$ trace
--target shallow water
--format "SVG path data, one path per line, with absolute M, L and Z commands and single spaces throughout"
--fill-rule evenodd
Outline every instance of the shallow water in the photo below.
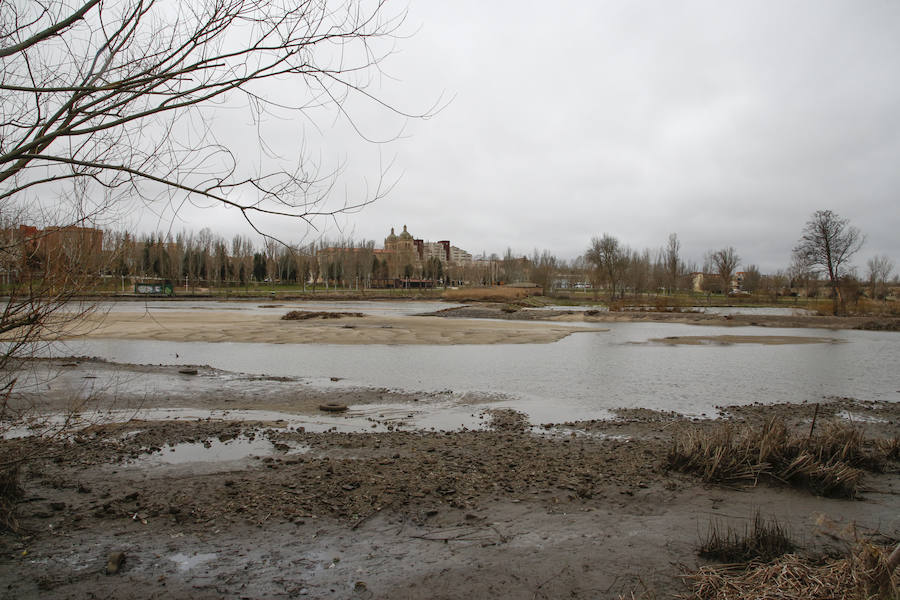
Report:
M 194 568 L 219 558 L 217 553 L 194 553 L 189 555 L 182 553 L 177 553 L 169 556 L 168 559 L 176 564 L 179 571 L 187 571 Z
M 129 462 L 128 465 L 141 467 L 161 465 L 176 465 L 199 462 L 229 462 L 238 461 L 252 457 L 259 457 L 272 455 L 276 453 L 276 449 L 270 441 L 260 436 L 249 438 L 242 435 L 234 439 L 222 442 L 217 439 L 210 439 L 203 442 L 183 443 L 165 447 L 159 451 L 146 454 Z M 292 447 L 286 452 L 281 452 L 282 455 L 301 453 L 309 449 L 301 447 Z
M 91 340 L 55 345 L 54 354 L 96 356 L 116 362 L 146 364 L 205 364 L 228 371 L 302 378 L 315 387 L 378 387 L 413 392 L 451 391 L 451 400 L 469 392 L 500 395 L 502 399 L 493 406 L 514 408 L 528 413 L 533 423 L 556 422 L 603 417 L 616 407 L 644 407 L 696 415 L 714 415 L 716 405 L 759 402 L 814 401 L 828 395 L 850 396 L 867 400 L 900 401 L 900 383 L 895 372 L 900 360 L 900 336 L 890 332 L 843 331 L 741 327 L 717 327 L 667 323 L 603 323 L 596 332 L 576 333 L 555 343 L 519 345 L 397 346 L 375 345 L 362 346 Z M 846 342 L 779 346 L 752 344 L 681 346 L 647 343 L 652 338 L 698 335 L 726 335 L 779 335 L 836 338 Z M 184 378 L 156 379 L 154 393 L 185 386 Z M 222 380 L 220 385 L 246 385 Z M 456 405 L 456 412 L 469 410 Z M 455 403 L 446 402 L 448 411 Z

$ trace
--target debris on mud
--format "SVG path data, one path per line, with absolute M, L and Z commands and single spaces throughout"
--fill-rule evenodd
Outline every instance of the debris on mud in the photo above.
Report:
M 311 311 L 295 310 L 287 313 L 281 317 L 281 320 L 298 320 L 321 319 L 359 318 L 366 316 L 362 312 L 340 312 L 318 311 Z
M 29 537 L 0 536 L 0 579 L 20 598 L 85 597 L 87 593 L 135 600 L 150 597 L 222 597 L 240 588 L 247 597 L 267 597 L 273 589 L 284 596 L 349 597 L 362 589 L 378 597 L 435 598 L 435 581 L 449 582 L 440 597 L 536 597 L 577 597 L 618 598 L 648 581 L 651 589 L 672 591 L 681 573 L 677 564 L 695 571 L 698 522 L 713 514 L 732 515 L 762 505 L 795 532 L 812 510 L 839 510 L 843 516 L 875 524 L 895 522 L 897 465 L 872 478 L 882 491 L 869 495 L 870 502 L 838 502 L 811 495 L 784 496 L 792 491 L 765 485 L 746 491 L 704 485 L 696 477 L 667 469 L 665 460 L 680 427 L 706 431 L 722 423 L 639 409 L 616 410 L 617 418 L 566 425 L 545 424 L 536 433 L 525 415 L 509 409 L 483 410 L 488 428 L 456 431 L 312 432 L 283 421 L 169 420 L 97 425 L 47 443 L 47 458 L 25 465 L 20 479 L 24 494 L 16 515 Z M 842 410 L 870 418 L 857 423 L 866 432 L 892 433 L 886 422 L 898 419 L 900 406 L 844 401 L 819 411 L 816 432 L 841 419 Z M 211 468 L 199 463 L 162 463 L 187 443 L 200 452 L 253 439 L 266 450 Z M 763 422 L 771 407 L 723 408 L 735 420 Z M 111 552 L 127 554 L 120 577 L 103 574 Z M 813 406 L 798 405 L 793 415 L 786 406 L 775 410 L 802 424 Z M 602 570 L 585 560 L 583 570 L 567 571 L 583 556 L 605 556 Z M 29 439 L 0 440 L 0 448 L 13 453 L 24 450 Z M 195 594 L 216 577 L 216 595 Z M 267 588 L 285 572 L 285 588 Z M 146 586 L 139 592 L 123 588 L 136 582 Z M 369 574 L 359 587 L 360 571 Z M 46 577 L 49 564 L 57 575 Z

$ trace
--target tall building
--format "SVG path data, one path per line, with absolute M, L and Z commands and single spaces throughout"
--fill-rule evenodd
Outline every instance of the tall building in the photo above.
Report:
M 383 249 L 330 247 L 319 250 L 317 254 L 321 273 L 334 272 L 336 264 L 363 260 L 361 255 L 365 253 L 370 264 L 374 261 L 378 266 L 372 265 L 371 277 L 376 280 L 386 280 L 412 278 L 435 278 L 434 261 L 440 262 L 440 272 L 445 275 L 454 267 L 461 267 L 472 263 L 472 255 L 464 250 L 450 244 L 449 240 L 429 242 L 413 237 L 405 224 L 398 235 L 393 227 L 385 239 Z M 346 275 L 345 264 L 339 270 Z

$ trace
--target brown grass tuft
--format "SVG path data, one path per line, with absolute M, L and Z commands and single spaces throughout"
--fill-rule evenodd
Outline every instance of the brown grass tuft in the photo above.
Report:
M 702 557 L 730 563 L 746 563 L 752 560 L 768 561 L 793 551 L 796 547 L 790 536 L 789 531 L 775 519 L 766 520 L 756 511 L 749 527 L 746 524 L 742 532 L 729 526 L 723 531 L 720 522 L 712 522 L 705 540 L 697 553 Z
M 900 460 L 900 437 L 894 437 L 892 438 L 876 440 L 876 446 L 880 454 L 887 460 L 892 460 L 896 461 Z
M 676 435 L 673 446 L 668 455 L 669 468 L 699 475 L 704 481 L 731 484 L 755 484 L 762 478 L 807 488 L 820 495 L 851 498 L 856 497 L 861 489 L 864 470 L 880 472 L 890 448 L 883 450 L 874 444 L 866 444 L 860 431 L 849 425 L 835 423 L 826 425 L 819 434 L 808 436 L 791 434 L 782 419 L 772 419 L 760 428 L 723 424 L 710 430 L 688 429 Z
M 539 292 L 537 289 L 525 288 L 517 288 L 501 286 L 493 286 L 495 287 L 448 289 L 443 292 L 442 299 L 462 302 L 469 301 L 492 302 L 508 302 L 514 300 L 520 299 Z
M 898 598 L 898 575 L 890 572 L 887 560 L 890 549 L 868 543 L 860 543 L 847 557 L 819 562 L 792 554 L 785 555 L 773 561 L 755 561 L 743 568 L 732 565 L 702 567 L 697 573 L 686 576 L 692 587 L 690 594 L 678 596 L 685 600 L 711 600 L 792 599 L 826 600 L 836 599 L 857 600 L 886 600 Z
M 19 485 L 19 474 L 20 470 L 18 462 L 0 469 L 0 531 L 18 531 L 18 525 L 15 515 L 15 510 L 17 502 L 21 495 L 22 491 Z

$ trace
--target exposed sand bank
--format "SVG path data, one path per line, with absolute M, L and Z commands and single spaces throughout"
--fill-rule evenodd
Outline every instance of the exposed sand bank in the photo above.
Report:
M 450 320 L 437 317 L 393 317 L 371 316 L 321 320 L 284 321 L 275 315 L 246 314 L 227 311 L 160 311 L 140 314 L 116 313 L 89 316 L 62 336 L 67 339 L 80 337 L 123 339 L 142 339 L 168 341 L 227 342 L 311 344 L 419 344 L 442 345 L 465 344 L 519 344 L 555 342 L 575 332 L 596 332 L 602 330 L 549 324 L 487 320 Z

